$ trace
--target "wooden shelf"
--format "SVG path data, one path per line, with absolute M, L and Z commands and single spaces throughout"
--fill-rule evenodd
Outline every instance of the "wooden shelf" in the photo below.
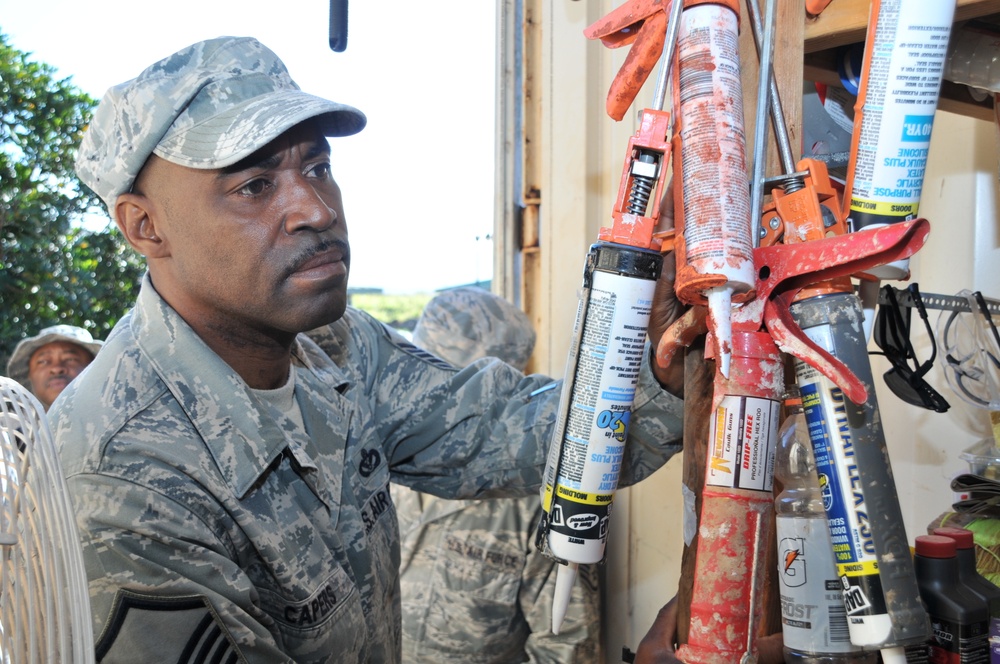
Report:
M 841 47 L 864 42 L 866 35 L 870 4 L 870 0 L 833 0 L 818 17 L 806 17 L 804 51 L 804 76 L 806 80 L 841 86 L 836 64 Z M 989 98 L 979 103 L 972 98 L 966 86 L 944 80 L 938 105 L 939 109 L 994 122 L 993 100 Z M 958 0 L 956 11 L 956 22 L 993 16 L 1000 23 L 1000 0 Z
M 980 102 L 973 99 L 966 86 L 943 80 L 938 105 L 938 109 L 993 122 L 994 118 L 993 102 L 990 98 Z M 803 76 L 805 80 L 843 87 L 836 68 L 836 49 L 805 54 Z
M 871 0 L 833 0 L 819 16 L 806 19 L 804 51 L 806 54 L 834 48 L 845 45 L 864 41 L 866 34 Z M 955 21 L 961 21 L 1000 13 L 1000 0 L 958 0 Z

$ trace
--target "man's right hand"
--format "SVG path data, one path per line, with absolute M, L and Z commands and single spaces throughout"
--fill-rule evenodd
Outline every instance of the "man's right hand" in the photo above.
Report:
M 674 289 L 676 266 L 675 252 L 671 251 L 664 254 L 661 275 L 656 285 L 648 331 L 649 338 L 655 349 L 659 345 L 664 333 L 684 312 L 684 306 L 676 297 Z M 677 396 L 683 396 L 684 362 L 671 362 L 663 364 L 654 361 L 653 367 L 654 373 L 662 386 Z M 674 187 L 671 179 L 660 201 L 659 215 L 656 233 L 674 229 Z
M 634 664 L 683 664 L 682 660 L 678 659 L 675 653 L 677 645 L 677 598 L 675 595 L 659 612 L 653 624 L 638 646 Z M 779 632 L 758 638 L 756 643 L 758 653 L 757 664 L 784 664 L 782 633 Z

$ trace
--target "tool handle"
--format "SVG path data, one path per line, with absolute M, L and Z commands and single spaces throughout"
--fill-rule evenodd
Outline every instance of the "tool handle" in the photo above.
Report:
M 348 26 L 348 0 L 330 0 L 329 44 L 330 48 L 336 52 L 342 52 L 347 48 Z
M 754 250 L 754 262 L 758 270 L 756 300 L 738 313 L 742 318 L 734 318 L 734 329 L 758 329 L 762 322 L 781 350 L 813 366 L 842 389 L 856 403 L 865 401 L 868 397 L 867 388 L 835 355 L 827 352 L 808 337 L 788 312 L 803 290 L 817 283 L 848 276 L 869 267 L 912 256 L 924 244 L 930 231 L 930 223 L 925 219 L 917 219 L 867 231 L 802 243 L 761 247 Z

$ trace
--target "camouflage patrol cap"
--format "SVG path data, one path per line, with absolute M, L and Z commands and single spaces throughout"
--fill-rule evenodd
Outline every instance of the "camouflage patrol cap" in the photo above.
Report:
M 221 37 L 193 44 L 148 67 L 138 77 L 110 88 L 102 99 L 81 142 L 75 165 L 80 179 L 104 200 L 114 218 L 114 208 L 118 195 L 128 192 L 151 153 L 173 163 L 195 169 L 215 169 L 229 166 L 252 154 L 292 127 L 308 119 L 317 117 L 325 136 L 345 136 L 359 132 L 366 124 L 366 116 L 355 108 L 301 92 L 278 57 L 256 39 L 245 37 Z
M 488 356 L 497 357 L 521 370 L 525 368 L 534 348 L 536 335 L 526 314 L 505 299 L 481 288 L 463 287 L 445 291 L 437 295 L 428 303 L 417 321 L 412 337 L 415 344 L 461 368 L 480 358 Z

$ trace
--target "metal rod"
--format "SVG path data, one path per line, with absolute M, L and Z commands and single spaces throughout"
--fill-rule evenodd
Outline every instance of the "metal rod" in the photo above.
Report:
M 782 167 L 785 173 L 792 173 L 795 169 L 796 162 L 792 152 L 785 119 L 776 80 L 774 76 L 773 67 L 768 67 L 767 74 L 770 93 L 770 107 L 777 147 Z M 757 0 L 747 0 L 752 32 L 759 59 L 761 56 L 761 43 L 762 21 Z M 762 62 L 761 72 L 764 71 Z
M 753 651 L 757 638 L 757 628 L 758 620 L 754 610 L 758 589 L 758 568 L 762 563 L 760 554 L 762 546 L 763 534 L 763 515 L 759 515 L 755 524 L 753 542 L 753 552 L 750 569 L 751 573 L 750 577 L 751 585 L 749 603 L 749 614 L 750 618 L 747 633 L 746 650 L 739 664 L 756 664 Z
M 968 299 L 961 296 L 953 296 L 921 292 L 919 293 L 925 309 L 954 311 L 959 312 L 973 312 Z M 912 308 L 917 306 L 911 293 L 907 290 L 895 289 L 896 300 L 899 305 Z M 991 314 L 1000 316 L 1000 301 L 984 297 L 984 303 Z M 878 299 L 878 305 L 891 305 L 886 296 L 880 292 Z
M 662 60 L 653 97 L 653 108 L 658 111 L 662 111 L 665 103 L 666 93 L 670 78 L 672 62 L 676 48 L 677 37 L 680 27 L 680 21 L 683 8 L 683 0 L 672 0 L 670 14 L 669 14 L 664 46 L 663 60 Z
M 754 246 L 759 246 L 761 233 L 758 227 L 761 222 L 763 203 L 767 137 L 767 122 L 772 94 L 771 85 L 772 79 L 771 72 L 773 55 L 775 0 L 767 0 L 767 25 L 765 29 L 762 47 L 755 30 L 755 43 L 757 43 L 760 62 L 754 144 L 753 172 L 751 182 L 751 200 L 752 238 Z M 761 18 L 758 14 L 753 22 L 757 24 Z M 747 0 L 751 4 L 756 4 L 756 0 Z

